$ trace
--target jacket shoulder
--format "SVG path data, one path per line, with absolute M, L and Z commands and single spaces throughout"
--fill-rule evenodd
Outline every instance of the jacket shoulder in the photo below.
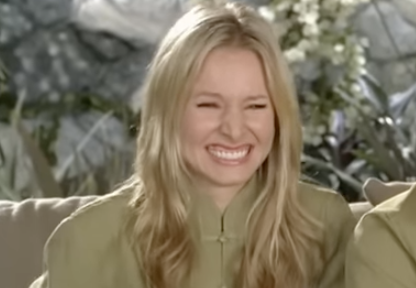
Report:
M 107 224 L 114 222 L 124 214 L 126 213 L 129 203 L 132 194 L 128 191 L 115 191 L 115 192 L 102 196 L 91 202 L 83 206 L 78 209 L 68 217 L 67 222 L 76 223 L 85 223 L 85 225 L 93 223 L 96 224 L 102 223 Z
M 324 218 L 333 216 L 333 214 L 344 213 L 342 214 L 348 213 L 346 214 L 352 213 L 347 203 L 341 194 L 338 193 L 331 189 L 308 183 L 300 182 L 299 185 L 299 198 L 301 203 L 306 210 L 319 220 L 324 220 Z
M 115 287 L 124 281 L 116 275 L 122 275 L 127 277 L 129 282 L 135 275 L 132 271 L 138 267 L 124 266 L 126 262 L 135 263 L 135 254 L 130 248 L 130 243 L 126 233 L 125 218 L 129 213 L 129 204 L 131 197 L 131 193 L 120 191 L 101 196 L 96 200 L 80 208 L 59 224 L 48 240 L 44 248 L 44 274 L 30 287 L 92 287 Z
M 53 246 L 55 242 L 66 241 L 76 238 L 84 238 L 86 246 L 90 239 L 95 243 L 93 245 L 105 244 L 107 238 L 109 240 L 119 235 L 124 225 L 128 212 L 129 202 L 132 194 L 127 191 L 118 191 L 103 196 L 79 208 L 59 224 L 49 238 L 46 247 Z

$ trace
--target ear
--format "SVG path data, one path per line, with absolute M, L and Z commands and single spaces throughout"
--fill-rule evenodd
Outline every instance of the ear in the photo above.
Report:
M 410 182 L 403 182 L 399 181 L 389 182 L 383 182 L 376 178 L 370 178 L 363 184 L 363 192 L 368 201 L 374 206 L 378 205 L 386 200 L 410 189 L 414 183 Z

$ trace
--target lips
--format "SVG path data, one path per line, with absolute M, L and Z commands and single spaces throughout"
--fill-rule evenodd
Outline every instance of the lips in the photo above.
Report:
M 215 157 L 222 160 L 229 161 L 238 161 L 243 159 L 249 154 L 251 146 L 250 145 L 246 145 L 240 146 L 237 148 L 227 148 L 223 146 L 216 145 L 212 145 L 208 147 L 208 149 L 209 153 Z

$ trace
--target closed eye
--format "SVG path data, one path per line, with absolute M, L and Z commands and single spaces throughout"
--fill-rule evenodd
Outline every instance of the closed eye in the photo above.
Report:
M 253 105 L 249 105 L 248 108 L 251 109 L 263 109 L 267 107 L 267 105 L 265 104 L 251 104 Z
M 216 103 L 206 102 L 208 103 L 201 103 L 197 104 L 197 107 L 204 108 L 217 108 L 219 105 Z

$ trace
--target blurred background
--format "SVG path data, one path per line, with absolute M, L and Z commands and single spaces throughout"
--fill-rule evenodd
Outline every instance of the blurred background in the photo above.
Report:
M 172 24 L 186 9 L 189 2 L 182 0 L 0 0 L 0 198 L 18 201 L 28 198 L 105 194 L 110 192 L 116 184 L 128 177 L 131 172 L 140 101 L 136 94 L 157 44 Z M 304 124 L 305 147 L 303 157 L 303 172 L 306 178 L 337 190 L 350 202 L 362 201 L 361 186 L 371 176 L 386 181 L 413 181 L 416 177 L 416 0 L 245 0 L 276 26 L 285 55 L 295 75 Z

